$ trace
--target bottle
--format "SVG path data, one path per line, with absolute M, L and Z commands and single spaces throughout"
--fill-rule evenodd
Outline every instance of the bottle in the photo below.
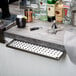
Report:
M 71 16 L 72 18 L 71 12 L 72 14 L 71 10 L 73 6 L 72 1 L 67 0 L 63 0 L 64 8 L 64 14 L 63 23 L 69 25 L 67 24 L 71 24 Z
M 32 16 L 33 12 L 31 8 L 32 7 L 27 7 L 24 12 L 26 17 L 27 17 L 26 22 L 28 22 L 28 23 L 33 21 L 33 20 Z
M 76 9 L 75 5 L 72 9 L 72 19 L 71 17 L 72 25 L 75 26 L 76 26 Z
M 63 5 L 62 0 L 60 0 L 56 2 L 55 9 L 55 13 L 56 19 L 56 23 L 62 23 L 63 21 L 63 13 L 64 15 L 63 10 Z
M 55 20 L 55 4 L 57 0 L 47 0 L 47 13 L 48 21 L 50 22 L 54 20 Z
M 47 6 L 47 0 L 39 0 L 40 12 L 40 20 L 45 21 L 47 21 L 47 8 L 46 10 Z
M 31 5 L 33 12 L 33 20 L 38 19 L 40 19 L 40 12 L 39 5 L 35 3 L 36 4 L 31 4 Z

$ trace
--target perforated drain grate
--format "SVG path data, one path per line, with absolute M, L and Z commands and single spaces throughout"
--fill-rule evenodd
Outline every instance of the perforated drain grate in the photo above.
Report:
M 61 56 L 65 53 L 59 50 L 48 48 L 42 46 L 29 43 L 17 40 L 14 40 L 7 44 L 8 48 L 9 47 L 20 50 L 32 53 L 44 56 L 52 58 L 57 60 L 61 58 Z

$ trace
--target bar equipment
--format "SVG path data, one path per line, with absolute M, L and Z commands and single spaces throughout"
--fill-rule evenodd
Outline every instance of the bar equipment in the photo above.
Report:
M 15 40 L 11 41 L 11 42 L 7 44 L 7 48 L 8 47 L 20 50 L 31 53 L 35 54 L 46 57 L 56 59 L 54 60 L 58 60 L 65 54 L 64 51 L 59 50 L 46 47 L 38 45 L 32 43 L 26 42 L 19 40 Z

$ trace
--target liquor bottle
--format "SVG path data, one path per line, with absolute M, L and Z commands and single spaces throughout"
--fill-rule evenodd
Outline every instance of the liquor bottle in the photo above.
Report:
M 40 14 L 39 1 L 37 0 L 31 0 L 31 7 L 33 11 L 33 20 L 38 19 L 40 19 Z
M 71 24 L 71 20 L 72 14 L 71 16 L 72 12 L 71 11 L 73 7 L 73 2 L 69 0 L 63 0 L 64 8 L 64 14 L 63 23 L 66 24 Z
M 33 10 L 33 19 L 40 19 L 40 12 L 39 5 L 37 4 L 31 4 L 31 6 Z
M 56 23 L 62 23 L 63 21 L 63 13 L 64 15 L 63 10 L 63 5 L 62 0 L 60 0 L 56 2 L 55 9 L 55 13 L 56 19 Z
M 31 7 L 27 7 L 24 12 L 25 12 L 25 16 L 27 17 L 26 23 L 27 21 L 28 23 L 33 21 L 32 15 L 33 13 Z
M 47 0 L 47 13 L 48 21 L 50 22 L 54 20 L 55 20 L 55 4 L 57 0 Z
M 40 20 L 45 21 L 47 21 L 47 8 L 46 10 L 47 6 L 47 0 L 39 0 L 40 12 Z

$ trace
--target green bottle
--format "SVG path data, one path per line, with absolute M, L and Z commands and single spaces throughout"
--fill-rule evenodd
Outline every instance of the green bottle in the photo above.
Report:
M 40 12 L 40 20 L 43 21 L 47 21 L 47 0 L 39 0 Z
M 53 22 L 51 21 L 55 20 L 55 4 L 57 0 L 47 0 L 47 17 L 49 22 Z

